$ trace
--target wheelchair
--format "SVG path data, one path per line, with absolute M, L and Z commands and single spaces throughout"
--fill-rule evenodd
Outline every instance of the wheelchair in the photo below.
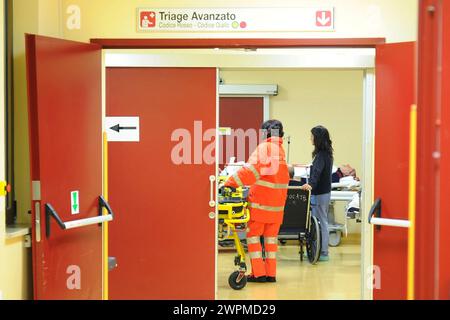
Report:
M 247 268 L 245 260 L 245 249 L 239 237 L 238 232 L 246 232 L 247 224 L 250 218 L 250 213 L 248 207 L 247 198 L 249 189 L 240 187 L 239 188 L 225 187 L 221 186 L 218 191 L 218 240 L 221 241 L 232 239 L 234 242 L 237 253 L 234 260 L 234 264 L 239 268 L 230 274 L 228 281 L 230 287 L 236 290 L 240 290 L 246 286 L 247 280 L 246 274 Z M 219 186 L 226 178 L 219 177 Z
M 282 243 L 289 239 L 296 239 L 299 241 L 300 249 L 300 260 L 303 261 L 304 253 L 306 248 L 307 258 L 311 264 L 316 264 L 319 259 L 321 250 L 321 228 L 318 219 L 311 214 L 310 200 L 311 196 L 310 191 L 300 189 L 300 187 L 289 186 L 284 212 L 284 217 L 282 225 L 280 227 L 279 235 L 278 237 L 281 243 Z

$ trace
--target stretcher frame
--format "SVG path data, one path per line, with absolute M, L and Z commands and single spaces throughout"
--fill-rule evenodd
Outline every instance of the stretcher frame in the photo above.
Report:
M 244 197 L 244 189 L 240 186 L 232 193 L 231 197 L 227 198 L 222 197 L 222 199 L 218 196 L 218 239 L 222 241 L 229 239 L 233 239 L 237 254 L 234 260 L 234 265 L 238 267 L 238 269 L 230 274 L 228 281 L 229 285 L 235 290 L 239 290 L 245 287 L 247 282 L 246 274 L 247 268 L 245 258 L 246 260 L 245 249 L 237 233 L 246 231 L 247 227 L 246 225 L 250 219 L 250 212 L 248 207 L 248 203 Z M 228 177 L 219 177 L 219 182 L 224 182 Z M 239 225 L 242 228 L 238 228 Z M 225 226 L 226 232 L 224 229 Z
M 348 221 L 350 218 L 345 214 L 344 224 L 336 223 L 328 225 L 330 237 L 329 245 L 333 247 L 340 245 L 342 233 L 346 238 L 348 235 Z M 332 190 L 331 193 L 330 204 L 334 204 L 334 202 L 344 202 L 348 203 L 352 200 L 354 195 L 358 193 L 358 191 L 344 191 Z M 336 232 L 337 237 L 334 241 L 331 237 L 332 232 Z M 338 231 L 341 234 L 337 235 Z M 335 217 L 335 212 L 334 215 Z

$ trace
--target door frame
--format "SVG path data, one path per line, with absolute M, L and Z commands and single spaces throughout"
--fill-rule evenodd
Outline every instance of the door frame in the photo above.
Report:
M 102 107 L 104 116 L 106 111 L 105 90 L 105 72 L 107 67 L 215 67 L 219 77 L 219 69 L 235 68 L 252 70 L 258 68 L 306 69 L 311 70 L 363 70 L 363 80 L 361 84 L 363 88 L 363 137 L 362 160 L 363 168 L 362 172 L 361 221 L 361 300 L 373 300 L 373 228 L 364 217 L 368 213 L 373 202 L 374 145 L 375 130 L 375 60 L 376 50 L 373 46 L 364 48 L 344 47 L 325 47 L 260 49 L 266 53 L 258 56 L 260 50 L 248 51 L 239 50 L 235 51 L 227 50 L 223 51 L 209 48 L 201 49 L 187 49 L 183 48 L 169 49 L 102 49 L 102 56 Z M 216 240 L 215 265 L 215 298 L 218 298 L 217 273 L 218 250 Z M 216 127 L 218 127 L 219 82 L 217 78 Z M 217 203 L 216 205 L 216 239 L 217 237 Z M 216 154 L 216 171 L 218 168 L 218 154 Z M 216 148 L 218 148 L 218 141 L 216 132 Z M 225 58 L 233 56 L 232 60 Z M 241 59 L 236 59 L 237 55 Z

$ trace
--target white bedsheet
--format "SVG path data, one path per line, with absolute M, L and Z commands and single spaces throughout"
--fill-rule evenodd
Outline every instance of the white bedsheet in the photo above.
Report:
M 341 180 L 337 183 L 332 183 L 332 189 L 340 188 L 344 188 L 349 189 L 356 188 L 361 186 L 361 182 L 357 180 L 355 180 L 352 176 L 348 176 L 340 179 Z

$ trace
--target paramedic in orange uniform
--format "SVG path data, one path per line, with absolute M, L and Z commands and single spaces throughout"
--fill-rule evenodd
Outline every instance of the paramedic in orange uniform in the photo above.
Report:
M 289 175 L 285 157 L 285 152 L 282 145 L 284 133 L 282 123 L 277 120 L 268 120 L 262 124 L 261 128 L 265 139 L 261 142 L 251 156 L 246 164 L 226 181 L 225 186 L 237 187 L 242 186 L 250 186 L 248 201 L 250 210 L 250 218 L 247 231 L 247 244 L 252 267 L 252 274 L 246 277 L 249 282 L 276 282 L 276 257 L 279 228 L 282 222 L 289 180 Z M 263 260 L 260 237 L 264 235 L 265 259 Z

